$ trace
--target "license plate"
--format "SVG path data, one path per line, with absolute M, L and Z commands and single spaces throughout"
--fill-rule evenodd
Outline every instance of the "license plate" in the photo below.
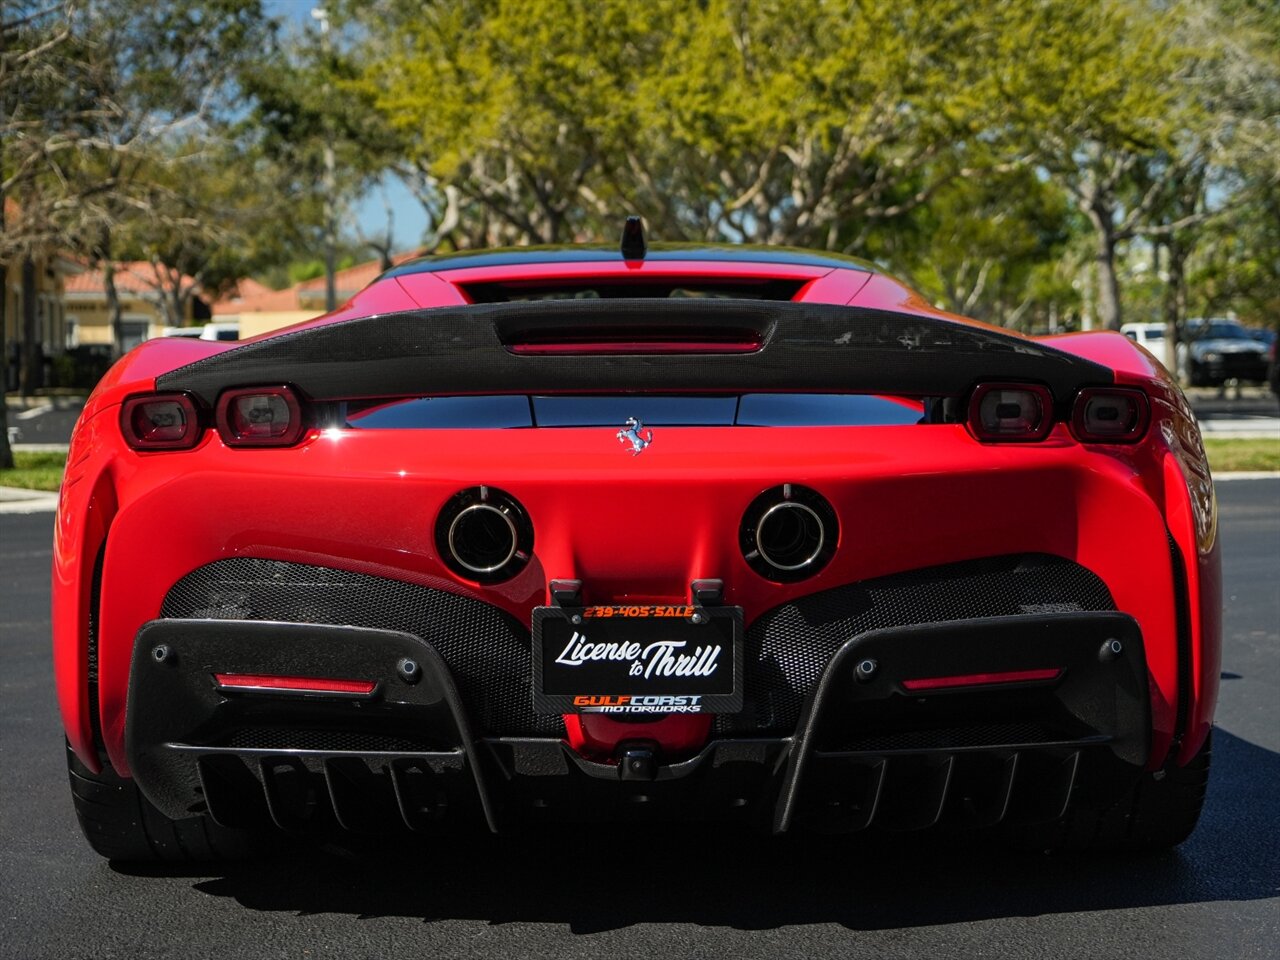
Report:
M 742 608 L 647 605 L 579 608 L 539 607 L 532 614 L 534 711 L 546 713 L 600 713 L 614 715 L 653 713 L 732 713 L 742 709 Z

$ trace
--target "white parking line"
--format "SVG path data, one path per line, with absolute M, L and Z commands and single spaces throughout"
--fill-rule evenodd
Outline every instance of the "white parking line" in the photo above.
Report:
M 29 514 L 56 511 L 58 500 L 57 494 L 50 494 L 36 498 L 0 502 L 0 515 L 13 514 Z
M 1235 480 L 1252 480 L 1280 478 L 1280 471 L 1236 471 L 1219 474 L 1213 474 L 1214 483 Z

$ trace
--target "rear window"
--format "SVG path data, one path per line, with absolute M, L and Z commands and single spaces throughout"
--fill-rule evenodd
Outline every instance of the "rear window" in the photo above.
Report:
M 877 396 L 834 394 L 756 394 L 721 396 L 548 396 L 508 395 L 424 398 L 347 404 L 345 415 L 348 427 L 359 429 L 481 429 L 618 426 L 634 416 L 648 426 L 865 426 L 914 424 L 922 419 L 922 407 L 917 403 Z

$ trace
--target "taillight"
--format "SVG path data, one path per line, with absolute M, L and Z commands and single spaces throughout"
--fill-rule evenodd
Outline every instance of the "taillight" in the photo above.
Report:
M 124 439 L 135 450 L 168 450 L 189 449 L 195 446 L 200 436 L 199 416 L 191 398 L 185 394 L 157 394 L 128 398 L 122 406 L 120 423 Z
M 1138 441 L 1145 434 L 1150 418 L 1149 405 L 1145 394 L 1141 390 L 1113 388 L 1087 388 L 1080 391 L 1075 400 L 1072 417 L 1072 429 L 1079 441 L 1095 443 L 1130 443 Z
M 974 389 L 968 408 L 968 422 L 970 430 L 978 440 L 986 442 L 1021 442 L 1042 440 L 1053 427 L 1053 409 L 1052 396 L 1047 388 L 1037 384 L 981 384 Z
M 217 428 L 224 443 L 233 447 L 289 447 L 299 440 L 305 428 L 301 406 L 292 389 L 287 386 L 272 386 L 237 389 L 224 392 L 219 398 L 215 416 Z

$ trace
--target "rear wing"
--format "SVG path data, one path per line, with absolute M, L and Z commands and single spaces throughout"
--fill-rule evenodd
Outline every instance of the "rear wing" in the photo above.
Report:
M 559 393 L 773 392 L 858 393 L 922 397 L 960 397 L 980 382 L 1013 381 L 1043 384 L 1061 404 L 1082 387 L 1112 385 L 1115 376 L 1109 368 L 1013 334 L 936 317 L 827 304 L 695 299 L 595 299 L 497 303 L 374 315 L 267 337 L 187 365 L 157 378 L 157 390 L 191 392 L 211 405 L 224 388 L 289 383 L 313 400 L 440 395 Z

